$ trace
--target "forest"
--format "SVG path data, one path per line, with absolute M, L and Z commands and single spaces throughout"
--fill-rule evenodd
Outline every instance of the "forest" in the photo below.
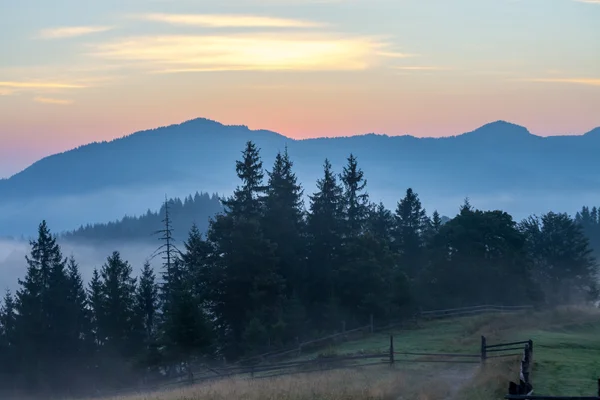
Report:
M 249 141 L 235 167 L 240 182 L 231 196 L 221 199 L 222 208 L 209 222 L 206 233 L 194 224 L 179 249 L 169 211 L 175 202 L 167 202 L 162 210 L 162 244 L 154 256 L 162 258 L 163 267 L 155 272 L 149 264 L 132 266 L 115 251 L 94 274 L 90 282 L 83 282 L 77 260 L 64 257 L 56 237 L 43 221 L 27 258 L 28 267 L 16 293 L 6 292 L 0 312 L 0 393 L 84 396 L 110 389 L 129 387 L 170 375 L 175 367 L 236 360 L 340 329 L 342 320 L 350 327 L 366 323 L 371 317 L 379 323 L 413 317 L 420 310 L 486 304 L 550 306 L 594 301 L 598 297 L 595 247 L 600 237 L 599 209 L 585 207 L 574 217 L 556 211 L 518 221 L 502 210 L 484 211 L 473 207 L 466 198 L 454 217 L 444 222 L 436 210 L 430 214 L 422 207 L 418 194 L 409 187 L 393 211 L 369 200 L 367 181 L 356 157 L 350 154 L 342 171 L 336 173 L 327 159 L 307 205 L 303 201 L 304 189 L 296 178 L 293 162 L 286 151 L 278 153 L 271 168 L 264 170 L 259 149 Z
M 128 216 L 116 221 L 105 223 L 89 224 L 61 235 L 63 239 L 75 243 L 95 244 L 100 243 L 149 242 L 156 243 L 155 233 L 161 229 L 165 211 L 165 204 L 156 212 L 148 210 L 145 214 L 138 216 Z M 209 219 L 223 209 L 218 194 L 197 193 L 183 199 L 177 198 L 169 199 L 167 203 L 169 208 L 171 222 L 176 241 L 183 241 L 193 224 L 202 232 L 207 232 Z

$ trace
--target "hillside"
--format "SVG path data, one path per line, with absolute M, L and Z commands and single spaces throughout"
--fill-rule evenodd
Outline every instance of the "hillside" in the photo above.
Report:
M 594 203 L 600 193 L 597 188 L 600 180 L 596 172 L 600 166 L 600 136 L 597 129 L 582 136 L 539 137 L 529 133 L 526 128 L 500 121 L 461 135 L 440 139 L 405 136 L 392 137 L 372 134 L 340 138 L 293 140 L 270 131 L 251 130 L 244 126 L 227 126 L 205 119 L 196 119 L 179 124 L 136 133 L 110 142 L 95 143 L 42 159 L 23 171 L 0 183 L 0 235 L 31 234 L 43 217 L 58 231 L 74 229 L 82 225 L 109 221 L 127 215 L 139 215 L 165 197 L 182 197 L 201 189 L 209 192 L 230 193 L 236 185 L 234 164 L 247 140 L 252 140 L 261 148 L 265 167 L 269 168 L 277 152 L 287 146 L 307 195 L 313 192 L 316 179 L 322 174 L 322 162 L 328 156 L 338 173 L 348 154 L 355 153 L 369 181 L 369 190 L 374 201 L 382 200 L 389 207 L 393 207 L 407 187 L 412 187 L 420 194 L 427 209 L 438 209 L 442 214 L 454 215 L 463 198 L 469 196 L 476 206 L 486 209 L 502 208 L 518 217 L 550 210 L 574 212 L 583 203 Z
M 156 243 L 158 236 L 155 232 L 164 229 L 165 207 L 164 203 L 157 211 L 153 212 L 149 210 L 144 214 L 137 217 L 126 216 L 121 219 L 107 223 L 89 224 L 61 235 L 69 243 L 94 244 L 145 242 Z M 194 196 L 189 196 L 182 200 L 178 198 L 168 200 L 168 206 L 175 242 L 181 242 L 187 239 L 187 235 L 194 223 L 201 232 L 205 232 L 208 228 L 209 219 L 222 211 L 222 207 L 219 196 L 196 192 Z
M 597 372 L 600 365 L 596 356 L 600 346 L 595 338 L 600 332 L 599 309 L 570 307 L 552 310 L 501 315 L 495 314 L 456 318 L 421 323 L 420 327 L 407 330 L 396 328 L 332 346 L 317 353 L 302 357 L 302 361 L 326 354 L 330 357 L 359 357 L 365 354 L 382 354 L 382 362 L 362 362 L 363 367 L 342 367 L 338 370 L 296 374 L 274 372 L 265 367 L 268 378 L 259 375 L 230 377 L 174 389 L 167 385 L 151 395 L 158 400 L 189 400 L 242 398 L 246 399 L 283 398 L 291 400 L 318 399 L 370 399 L 377 400 L 400 399 L 419 399 L 440 400 L 444 399 L 489 400 L 501 399 L 506 395 L 509 381 L 518 381 L 521 356 L 520 351 L 506 346 L 508 357 L 490 358 L 483 367 L 477 360 L 465 362 L 449 357 L 440 363 L 440 357 L 405 355 L 401 353 L 455 353 L 465 355 L 479 354 L 481 335 L 486 336 L 489 345 L 532 339 L 534 346 L 534 362 L 530 379 L 535 395 L 558 396 L 594 396 L 597 390 Z M 395 365 L 383 365 L 389 352 L 390 334 L 394 336 Z M 139 400 L 147 398 L 148 394 L 117 397 L 123 400 Z M 297 361 L 289 361 L 271 366 L 290 365 Z

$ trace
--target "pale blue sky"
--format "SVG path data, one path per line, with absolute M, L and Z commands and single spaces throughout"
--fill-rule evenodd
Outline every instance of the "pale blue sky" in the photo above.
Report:
M 369 132 L 439 136 L 459 133 L 493 120 L 506 119 L 526 126 L 536 134 L 583 133 L 600 124 L 600 0 L 231 0 L 211 1 L 171 0 L 119 0 L 91 1 L 1 0 L 0 17 L 0 177 L 17 171 L 40 156 L 94 140 L 110 139 L 137 130 L 202 116 L 230 123 L 275 130 L 293 137 L 328 136 Z

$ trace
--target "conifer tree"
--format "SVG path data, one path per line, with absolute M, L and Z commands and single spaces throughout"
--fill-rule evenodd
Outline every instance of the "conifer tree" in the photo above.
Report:
M 346 223 L 345 235 L 349 237 L 357 237 L 363 232 L 364 226 L 368 213 L 368 195 L 365 191 L 367 182 L 364 178 L 364 173 L 358 166 L 357 159 L 352 153 L 349 157 L 340 177 L 344 187 L 343 199 L 344 203 L 344 211 Z
M 190 230 L 187 241 L 184 243 L 185 251 L 181 256 L 182 261 L 190 280 L 192 293 L 198 304 L 205 304 L 211 295 L 208 293 L 212 290 L 209 263 L 211 262 L 212 250 L 211 244 L 204 239 L 195 223 Z
M 306 289 L 303 284 L 305 259 L 305 227 L 303 203 L 303 191 L 293 170 L 293 163 L 290 159 L 286 148 L 284 153 L 278 152 L 272 170 L 267 173 L 269 178 L 266 192 L 263 225 L 265 236 L 268 240 L 276 245 L 275 253 L 278 260 L 278 271 L 286 282 L 286 297 L 290 298 L 294 293 L 298 294 Z
M 136 312 L 136 278 L 132 277 L 132 268 L 128 262 L 122 259 L 120 253 L 115 251 L 107 259 L 100 271 L 101 282 L 100 287 L 101 298 L 100 303 L 101 307 L 99 323 L 99 330 L 102 341 L 109 352 L 129 359 L 134 356 L 136 347 L 135 338 L 135 333 L 139 331 L 139 323 Z
M 264 192 L 262 162 L 257 148 L 252 142 L 248 142 L 242 156 L 242 160 L 236 162 L 236 172 L 242 184 L 236 188 L 232 197 L 224 200 L 225 211 L 211 222 L 209 233 L 209 239 L 216 255 L 211 267 L 212 286 L 217 289 L 212 292 L 210 302 L 221 337 L 221 342 L 227 355 L 234 356 L 244 351 L 242 344 L 244 333 L 252 319 L 256 319 L 270 336 L 272 326 L 279 320 L 285 283 L 278 271 L 274 245 L 265 238 L 262 223 L 264 212 Z
M 38 238 L 31 242 L 31 254 L 26 259 L 28 266 L 25 280 L 19 280 L 20 288 L 17 292 L 16 305 L 17 314 L 16 325 L 20 358 L 23 370 L 27 372 L 28 385 L 33 389 L 57 392 L 63 389 L 66 384 L 64 374 L 69 354 L 69 349 L 73 346 L 78 347 L 78 344 L 72 341 L 65 319 L 70 315 L 64 311 L 69 309 L 69 294 L 68 279 L 65 269 L 66 262 L 63 258 L 60 248 L 44 220 L 38 228 Z
M 136 298 L 136 306 L 138 315 L 144 334 L 143 341 L 147 344 L 155 339 L 157 325 L 157 313 L 159 304 L 158 289 L 154 271 L 147 260 L 143 266 L 137 287 Z
M 99 273 L 97 268 L 94 268 L 91 279 L 88 285 L 87 294 L 90 316 L 90 328 L 93 345 L 96 351 L 104 344 L 104 340 L 102 338 L 100 330 L 101 321 L 103 322 L 105 318 L 103 314 L 104 310 L 103 305 L 102 284 Z
M 420 270 L 424 265 L 426 261 L 424 249 L 426 235 L 431 226 L 425 210 L 422 206 L 418 196 L 411 188 L 407 189 L 405 197 L 399 201 L 395 214 L 394 245 L 400 256 L 400 262 L 402 267 L 412 279 L 416 279 Z
M 317 181 L 317 192 L 310 196 L 310 212 L 307 218 L 308 246 L 308 284 L 311 289 L 307 297 L 311 313 L 316 321 L 317 325 L 330 324 L 338 325 L 336 319 L 340 315 L 326 317 L 323 313 L 325 304 L 335 304 L 335 285 L 338 275 L 344 225 L 343 214 L 343 191 L 338 183 L 329 160 L 325 160 L 323 177 Z M 332 311 L 335 307 L 329 307 Z
M 11 292 L 7 291 L 3 299 L 0 309 L 0 391 L 3 388 L 15 388 L 18 379 L 18 375 L 24 372 L 17 368 L 19 353 L 17 352 L 16 321 L 15 301 Z

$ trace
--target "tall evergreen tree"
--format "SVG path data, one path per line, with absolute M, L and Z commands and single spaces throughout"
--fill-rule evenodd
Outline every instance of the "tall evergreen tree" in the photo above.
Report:
M 24 372 L 16 367 L 18 366 L 19 356 L 17 345 L 16 328 L 16 317 L 15 302 L 11 292 L 7 291 L 3 299 L 0 309 L 0 392 L 5 388 L 15 388 L 18 381 L 18 376 Z
M 100 329 L 101 322 L 105 318 L 103 314 L 104 310 L 103 305 L 102 284 L 99 272 L 97 268 L 94 268 L 91 279 L 88 285 L 87 291 L 87 295 L 89 307 L 90 323 L 90 329 L 93 345 L 96 350 L 104 344 L 104 340 L 102 340 Z
M 210 296 L 209 292 L 212 290 L 210 272 L 210 264 L 212 261 L 213 250 L 211 245 L 206 239 L 205 241 L 195 223 L 190 230 L 187 241 L 184 243 L 185 249 L 182 255 L 182 261 L 190 280 L 192 290 L 194 297 L 199 304 L 206 304 Z
M 293 170 L 293 163 L 290 158 L 286 147 L 285 151 L 277 154 L 272 170 L 268 172 L 268 184 L 266 190 L 264 216 L 262 223 L 265 238 L 275 245 L 275 256 L 277 260 L 277 269 L 285 283 L 285 300 L 282 307 L 283 311 L 270 339 L 275 343 L 283 344 L 287 340 L 294 337 L 294 330 L 296 335 L 300 335 L 299 326 L 306 322 L 303 306 L 299 299 L 305 294 L 308 289 L 306 285 L 306 232 L 304 215 L 303 190 Z
M 250 328 L 250 321 L 255 320 L 263 327 L 267 337 L 263 346 L 267 346 L 273 325 L 279 320 L 283 298 L 284 282 L 278 270 L 275 246 L 265 237 L 262 224 L 264 216 L 264 192 L 262 164 L 258 150 L 252 142 L 248 142 L 242 156 L 242 160 L 236 162 L 236 172 L 242 184 L 236 188 L 232 197 L 224 200 L 225 211 L 211 222 L 209 233 L 209 239 L 213 246 L 215 255 L 210 274 L 213 280 L 212 286 L 219 289 L 213 291 L 210 302 L 220 334 L 225 353 L 229 356 L 239 355 L 243 351 L 242 344 L 245 331 Z
M 115 251 L 107 259 L 100 271 L 101 284 L 100 288 L 101 298 L 101 309 L 99 323 L 99 330 L 102 342 L 110 354 L 118 355 L 126 359 L 130 359 L 135 356 L 134 349 L 136 349 L 135 333 L 139 331 L 139 323 L 136 312 L 136 278 L 132 277 L 132 268 L 128 262 L 122 259 L 120 253 Z
M 343 197 L 345 218 L 346 222 L 345 236 L 356 237 L 363 232 L 365 222 L 367 218 L 369 205 L 368 202 L 369 197 L 365 190 L 367 182 L 364 177 L 364 173 L 358 166 L 357 159 L 352 153 L 349 157 L 340 177 L 344 187 Z
M 143 331 L 143 337 L 144 343 L 148 346 L 156 339 L 157 323 L 157 314 L 159 303 L 158 292 L 158 288 L 154 271 L 147 260 L 143 266 L 137 287 L 136 298 L 136 307 L 138 315 L 138 320 L 140 320 Z
M 263 227 L 266 239 L 277 246 L 275 251 L 278 261 L 278 268 L 279 272 L 287 284 L 286 294 L 288 298 L 295 292 L 306 290 L 303 284 L 304 273 L 305 225 L 303 203 L 303 190 L 297 182 L 297 178 L 292 170 L 293 164 L 286 149 L 284 153 L 278 152 L 271 172 L 267 172 L 269 177 L 265 199 L 265 205 Z
M 338 183 L 329 160 L 325 160 L 323 177 L 317 181 L 317 192 L 310 196 L 310 212 L 307 218 L 308 246 L 308 284 L 311 290 L 307 295 L 307 303 L 311 308 L 311 313 L 319 326 L 331 323 L 337 326 L 337 321 L 340 317 L 332 312 L 326 313 L 325 304 L 336 304 L 335 297 L 335 285 L 338 275 L 344 225 L 343 204 L 343 191 Z M 334 311 L 335 307 L 327 307 L 326 308 Z
M 400 256 L 400 261 L 401 265 L 412 279 L 417 279 L 420 270 L 425 264 L 425 255 L 424 248 L 426 235 L 430 227 L 430 223 L 425 210 L 422 206 L 418 196 L 411 188 L 407 189 L 405 197 L 399 201 L 395 214 L 395 226 L 394 233 L 395 247 Z
M 31 254 L 26 259 L 28 266 L 25 280 L 19 280 L 20 288 L 17 292 L 16 306 L 17 314 L 16 327 L 23 371 L 27 371 L 28 386 L 41 391 L 56 392 L 65 389 L 66 381 L 64 374 L 71 348 L 79 346 L 69 333 L 69 325 L 66 321 L 69 317 L 69 287 L 65 264 L 60 248 L 44 220 L 39 226 L 37 239 L 31 242 Z

